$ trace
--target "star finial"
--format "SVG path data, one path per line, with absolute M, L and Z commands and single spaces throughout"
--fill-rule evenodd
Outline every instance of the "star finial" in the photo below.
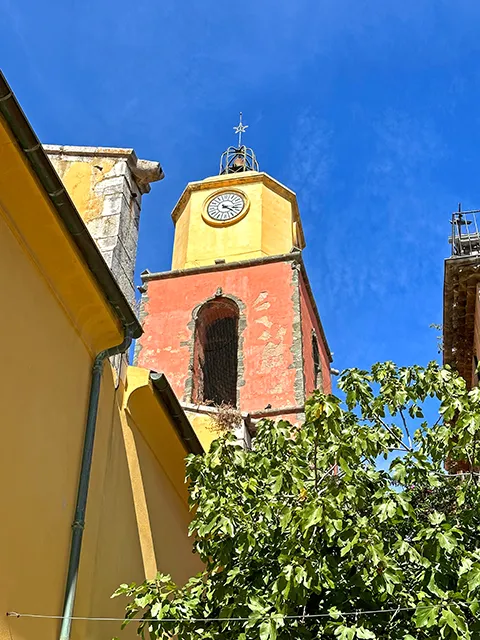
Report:
M 235 132 L 235 133 L 239 135 L 238 148 L 241 148 L 242 144 L 241 145 L 242 133 L 244 133 L 248 127 L 248 125 L 243 125 L 242 120 L 242 112 L 240 112 L 240 118 L 239 125 L 235 127 L 233 127 Z

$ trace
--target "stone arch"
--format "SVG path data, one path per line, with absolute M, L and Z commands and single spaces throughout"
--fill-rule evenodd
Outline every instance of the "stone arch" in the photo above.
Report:
M 238 297 L 228 294 L 223 294 L 222 289 L 218 288 L 214 296 L 208 298 L 193 309 L 190 325 L 191 335 L 189 342 L 190 356 L 189 375 L 186 380 L 185 393 L 186 400 L 195 404 L 227 404 L 238 407 L 240 387 L 244 385 L 243 344 L 243 333 L 246 325 L 244 304 Z

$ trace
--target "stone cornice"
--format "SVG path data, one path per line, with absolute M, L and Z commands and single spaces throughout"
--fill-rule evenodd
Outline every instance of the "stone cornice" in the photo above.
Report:
M 141 193 L 148 193 L 150 190 L 150 183 L 164 179 L 164 172 L 159 162 L 140 159 L 139 160 L 133 148 L 118 148 L 79 146 L 66 145 L 41 145 L 48 156 L 55 156 L 68 157 L 71 161 L 76 158 L 81 159 L 87 157 L 92 157 L 122 159 L 126 161 L 140 189 Z

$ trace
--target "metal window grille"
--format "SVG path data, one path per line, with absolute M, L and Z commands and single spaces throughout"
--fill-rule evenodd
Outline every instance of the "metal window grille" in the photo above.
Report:
M 220 299 L 208 303 L 201 309 L 197 317 L 194 364 L 194 401 L 205 404 L 221 405 L 226 404 L 236 407 L 237 401 L 238 350 L 238 307 L 228 299 Z

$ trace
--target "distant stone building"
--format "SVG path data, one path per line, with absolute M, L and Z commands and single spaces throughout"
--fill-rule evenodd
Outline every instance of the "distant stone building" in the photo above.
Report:
M 480 235 L 478 226 L 480 211 L 458 211 L 452 215 L 451 225 L 452 233 L 450 240 L 452 250 L 451 257 L 445 259 L 443 335 L 443 350 L 444 362 L 454 367 L 466 381 L 469 387 L 478 384 L 477 369 L 480 357 Z

